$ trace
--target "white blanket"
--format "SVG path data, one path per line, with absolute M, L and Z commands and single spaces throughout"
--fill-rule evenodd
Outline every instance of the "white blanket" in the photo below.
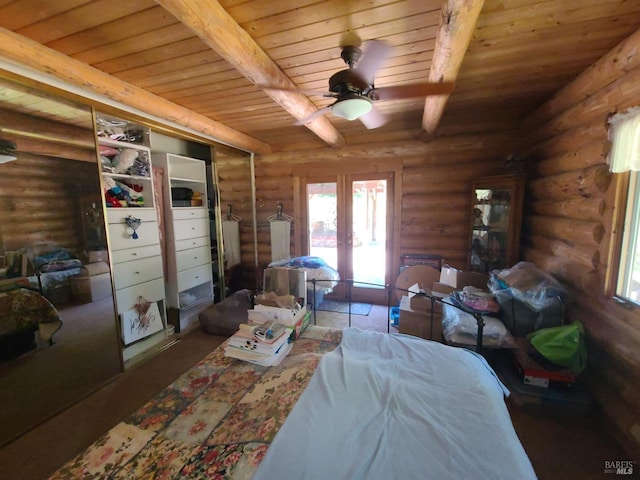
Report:
M 342 343 L 337 349 L 323 357 L 310 383 L 278 433 L 259 467 L 254 479 L 382 480 L 395 479 L 535 479 L 536 475 L 512 425 L 503 397 L 507 391 L 484 360 L 472 352 L 404 335 L 362 331 L 352 328 L 344 331 Z

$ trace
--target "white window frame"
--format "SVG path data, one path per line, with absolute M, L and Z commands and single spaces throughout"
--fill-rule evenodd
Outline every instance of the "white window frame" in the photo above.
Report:
M 640 306 L 640 249 L 638 243 L 640 236 L 640 172 L 629 172 L 624 221 L 621 242 L 619 251 L 618 270 L 615 292 L 615 296 L 620 300 Z M 636 284 L 634 287 L 634 271 L 636 276 Z

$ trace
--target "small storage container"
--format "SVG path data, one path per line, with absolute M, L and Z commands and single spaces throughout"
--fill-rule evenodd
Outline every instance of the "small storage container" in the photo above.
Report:
M 391 307 L 390 312 L 389 321 L 390 319 L 390 325 L 396 327 L 398 327 L 399 323 L 400 313 L 400 307 L 398 306 L 393 306 L 395 307 Z

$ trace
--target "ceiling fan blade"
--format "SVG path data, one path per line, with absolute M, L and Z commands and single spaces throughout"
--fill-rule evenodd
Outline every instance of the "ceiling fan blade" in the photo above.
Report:
M 365 51 L 362 57 L 358 62 L 354 70 L 371 85 L 373 85 L 376 72 L 383 64 L 391 53 L 391 47 L 387 42 L 376 40 L 371 41 L 367 42 Z
M 385 124 L 388 120 L 387 116 L 374 106 L 369 112 L 359 117 L 359 119 L 367 129 L 373 129 L 378 128 Z
M 445 95 L 450 94 L 453 90 L 455 84 L 443 82 L 444 83 L 423 83 L 402 85 L 374 88 L 368 96 L 374 100 L 399 100 L 420 97 L 425 97 L 431 95 Z
M 331 106 L 327 106 L 320 109 L 319 109 L 310 115 L 303 119 L 299 120 L 295 122 L 295 125 L 304 125 L 327 113 L 331 111 L 332 104 Z

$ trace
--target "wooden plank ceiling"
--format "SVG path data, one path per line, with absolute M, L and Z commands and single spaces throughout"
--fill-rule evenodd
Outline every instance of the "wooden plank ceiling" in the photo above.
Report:
M 62 64 L 60 59 L 69 58 L 103 72 L 123 83 L 100 84 L 105 77 L 91 76 L 84 86 L 117 98 L 131 85 L 143 90 L 163 100 L 162 113 L 173 104 L 193 112 L 199 129 L 209 120 L 212 131 L 233 139 L 240 148 L 268 151 L 333 146 L 419 138 L 426 128 L 436 135 L 460 131 L 485 130 L 511 126 L 640 26 L 640 2 L 620 0 L 336 0 L 135 0 L 117 3 L 109 0 L 0 0 L 0 29 L 2 56 L 12 61 L 44 62 L 46 55 L 36 55 L 39 44 L 65 56 L 52 57 L 57 65 L 42 68 L 62 77 L 77 64 Z M 455 80 L 455 91 L 449 96 L 375 102 L 376 107 L 391 119 L 384 127 L 369 131 L 358 121 L 348 121 L 329 114 L 305 126 L 294 125 L 295 120 L 334 101 L 321 95 L 275 92 L 255 85 L 277 80 L 277 86 L 326 92 L 330 75 L 345 68 L 338 45 L 355 35 L 364 42 L 375 38 L 390 43 L 391 55 L 376 75 L 376 87 L 431 81 Z M 29 55 L 15 44 L 23 39 L 29 43 Z M 185 122 L 184 109 L 172 119 Z M 80 78 L 88 71 L 76 69 Z M 444 111 L 442 122 L 438 110 Z

